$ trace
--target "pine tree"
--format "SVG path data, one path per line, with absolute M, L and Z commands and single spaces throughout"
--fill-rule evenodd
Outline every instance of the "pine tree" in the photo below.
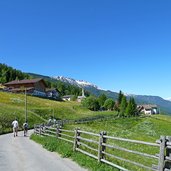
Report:
M 128 118 L 129 117 L 132 115 L 132 104 L 131 99 L 130 99 L 126 108 L 125 114 Z
M 120 91 L 118 95 L 118 104 L 120 105 L 122 101 L 122 97 L 124 96 L 121 90 Z
M 117 102 L 115 103 L 115 107 L 114 107 L 116 111 L 120 112 L 120 107 L 122 100 L 123 96 L 124 96 L 121 90 L 120 89 L 120 93 L 119 91 Z
M 127 101 L 125 96 L 123 94 L 122 100 L 120 106 L 120 110 L 119 115 L 120 117 L 124 117 L 125 115 L 125 113 L 127 105 Z
M 136 116 L 137 114 L 137 106 L 133 97 L 132 96 L 129 100 L 126 110 L 125 114 L 126 112 L 126 116 L 129 116 L 127 117 L 132 116 Z
M 136 105 L 135 100 L 132 96 L 131 100 L 132 108 L 132 115 L 135 116 L 138 114 L 137 111 L 137 103 Z

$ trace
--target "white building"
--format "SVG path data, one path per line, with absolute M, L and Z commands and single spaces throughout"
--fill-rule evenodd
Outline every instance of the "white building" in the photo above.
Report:
M 145 104 L 147 105 L 139 105 L 138 108 L 139 111 L 144 113 L 145 114 L 149 114 L 150 115 L 155 114 L 159 114 L 159 110 L 157 106 L 158 105 Z
M 71 101 L 71 99 L 75 96 L 73 95 L 66 95 L 62 97 L 62 100 L 67 101 Z

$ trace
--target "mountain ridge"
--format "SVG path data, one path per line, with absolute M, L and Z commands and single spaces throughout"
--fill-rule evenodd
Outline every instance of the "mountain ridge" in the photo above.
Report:
M 87 81 L 81 80 L 76 80 L 72 78 L 61 76 L 53 76 L 55 77 L 51 77 L 53 78 L 61 81 L 75 85 L 81 87 L 87 86 L 91 86 L 96 88 L 99 89 L 98 86 L 95 85 Z

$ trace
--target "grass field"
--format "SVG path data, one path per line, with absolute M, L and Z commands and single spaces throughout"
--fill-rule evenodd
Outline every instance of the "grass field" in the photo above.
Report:
M 137 140 L 139 140 L 156 143 L 154 142 L 159 139 L 161 135 L 171 136 L 171 117 L 167 115 L 153 115 L 151 116 L 146 116 L 127 118 L 117 118 L 109 120 L 103 121 L 95 121 L 88 123 L 84 124 L 80 124 L 64 125 L 64 128 L 67 129 L 74 130 L 75 128 L 79 128 L 83 130 L 91 132 L 98 133 L 102 131 L 107 131 L 107 135 Z M 49 117 L 53 115 L 58 119 L 78 119 L 102 115 L 106 115 L 117 114 L 112 112 L 93 112 L 86 109 L 82 107 L 80 103 L 74 102 L 63 102 L 55 101 L 34 97 L 28 96 L 28 122 L 31 127 L 35 124 L 46 122 Z M 23 123 L 25 118 L 25 96 L 21 94 L 15 94 L 0 92 L 0 134 L 5 133 L 11 131 L 11 123 L 14 118 L 17 117 L 19 121 L 19 124 Z M 42 137 L 33 136 L 32 138 L 36 141 L 43 144 L 43 146 L 52 151 L 57 151 L 62 154 L 63 157 L 70 157 L 81 165 L 86 167 L 93 171 L 97 170 L 101 171 L 104 170 L 113 170 L 112 168 L 103 164 L 98 164 L 95 160 L 78 153 L 76 154 L 72 152 L 72 146 L 66 143 L 52 139 L 50 138 L 46 139 Z M 159 153 L 158 149 L 146 147 L 140 145 L 134 146 L 128 143 L 115 142 L 111 142 L 124 148 L 128 148 L 134 150 L 138 149 L 142 152 L 147 152 L 151 154 L 155 154 Z M 136 161 L 140 161 L 144 164 L 151 166 L 152 160 L 143 159 L 135 155 L 125 154 L 121 153 L 118 151 L 111 151 L 115 154 L 121 157 L 125 157 L 132 160 Z M 130 164 L 126 164 L 126 163 L 115 160 L 116 163 L 131 170 L 142 171 L 146 171 L 141 168 L 134 167 Z M 157 164 L 156 160 L 153 164 Z M 96 163 L 93 165 L 94 161 Z
M 148 117 L 126 118 L 120 118 L 104 121 L 103 122 L 99 121 L 91 122 L 92 123 L 81 124 L 65 125 L 63 129 L 73 130 L 77 128 L 91 132 L 98 133 L 102 131 L 107 131 L 107 135 L 112 136 L 124 138 L 149 142 L 155 143 L 157 139 L 158 141 L 161 135 L 171 136 L 171 117 L 166 115 L 153 115 Z M 144 153 L 154 155 L 159 153 L 159 147 L 154 147 L 143 145 L 117 141 L 108 140 L 108 143 L 132 150 L 138 151 Z M 157 165 L 159 160 L 147 158 L 141 156 L 119 151 L 120 150 L 115 150 L 107 149 L 107 152 L 111 153 L 119 157 L 130 159 L 133 161 L 139 162 L 145 165 L 150 167 L 154 164 Z M 78 153 L 73 154 L 72 149 L 72 145 L 65 143 L 66 149 L 71 149 L 71 154 L 63 157 L 70 157 L 72 158 L 82 165 L 86 167 L 90 170 L 95 170 L 99 167 L 95 166 L 98 165 L 97 160 L 94 165 L 90 164 L 93 159 L 86 157 L 87 164 L 82 164 L 82 160 L 84 161 L 85 156 L 81 155 L 78 157 L 80 161 L 77 161 L 77 157 Z M 57 144 L 63 144 L 63 141 L 57 140 L 52 140 L 50 137 L 49 141 L 45 138 L 41 137 L 41 141 L 39 139 L 39 143 L 46 141 L 46 145 L 42 144 L 47 148 L 51 148 L 51 150 L 57 151 L 63 155 L 64 152 L 68 153 L 67 151 L 61 152 L 57 147 L 53 147 L 56 143 L 52 144 L 51 140 L 53 141 L 58 141 Z M 115 164 L 117 164 L 130 170 L 135 171 L 145 171 L 147 170 L 127 163 L 128 162 L 123 162 L 119 160 L 114 160 Z M 103 170 L 110 170 L 107 165 L 102 164 Z M 92 137 L 83 135 L 84 138 L 92 139 Z M 97 146 L 93 145 L 90 142 L 89 145 L 97 149 Z M 40 137 L 36 137 L 32 138 L 37 141 Z M 109 156 L 108 160 L 113 161 Z M 95 152 L 94 155 L 98 155 Z M 117 170 L 116 168 L 112 170 Z M 100 166 L 99 170 L 101 170 Z M 99 139 L 93 139 L 98 140 Z
M 42 123 L 47 121 L 50 117 L 50 116 L 54 116 L 57 119 L 77 119 L 95 116 L 102 115 L 110 115 L 114 113 L 112 112 L 95 112 L 89 111 L 89 110 L 82 107 L 80 103 L 76 102 L 62 102 L 39 98 L 37 97 L 27 96 L 27 105 L 28 121 L 31 128 L 35 124 Z M 24 121 L 25 119 L 25 95 L 23 94 L 14 94 L 10 93 L 0 92 L 0 134 L 11 131 L 11 125 L 12 121 L 16 118 L 18 118 L 20 126 Z
M 146 141 L 154 141 L 162 135 L 166 135 L 171 136 L 171 117 L 167 115 L 151 115 L 153 116 L 143 117 L 121 118 L 118 118 L 113 120 L 109 120 L 101 122 L 98 121 L 90 123 L 84 124 L 74 125 L 66 125 L 65 127 L 68 129 L 75 129 L 75 127 L 79 127 L 79 128 L 87 131 L 99 133 L 101 131 L 107 131 L 109 136 L 117 136 L 125 138 L 129 138 L 134 139 Z
M 102 131 L 107 131 L 107 135 L 117 137 L 125 138 L 129 139 L 138 140 L 155 143 L 157 139 L 158 140 L 159 140 L 161 135 L 170 136 L 171 136 L 171 118 L 170 116 L 162 115 L 153 115 L 148 117 L 126 118 L 120 118 L 101 122 L 97 121 L 93 123 L 82 124 L 76 125 L 67 125 L 66 124 L 65 129 L 75 129 L 75 127 L 79 127 L 79 129 L 84 130 L 91 132 L 98 133 Z M 159 153 L 159 148 L 133 144 L 131 143 L 127 143 L 119 141 L 108 140 L 108 143 L 132 150 L 138 151 L 140 152 L 154 155 Z M 153 163 L 154 164 L 157 165 L 158 161 L 156 160 L 151 159 L 147 158 L 141 158 L 143 157 L 137 155 L 133 155 L 129 153 L 125 153 L 118 150 L 114 150 L 108 149 L 108 152 L 113 153 L 114 155 L 135 161 L 141 161 L 141 163 L 147 166 L 151 167 Z M 125 163 L 118 160 L 115 160 L 116 163 L 119 163 L 119 165 L 124 166 L 130 170 L 135 170 L 146 171 L 143 169 L 138 167 L 134 167 L 130 164 Z M 89 138 L 91 137 L 87 137 L 85 138 Z

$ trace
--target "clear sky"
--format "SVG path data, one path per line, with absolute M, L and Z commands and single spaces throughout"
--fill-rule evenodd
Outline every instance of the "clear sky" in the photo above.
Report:
M 15 68 L 25 72 L 29 72 L 51 76 L 62 76 L 89 81 L 104 89 L 118 92 L 120 90 L 126 93 L 145 95 L 158 95 L 164 98 L 171 97 L 171 93 L 170 89 L 171 85 L 171 27 L 171 0 L 14 0 L 0 0 L 0 63 L 4 63 Z

